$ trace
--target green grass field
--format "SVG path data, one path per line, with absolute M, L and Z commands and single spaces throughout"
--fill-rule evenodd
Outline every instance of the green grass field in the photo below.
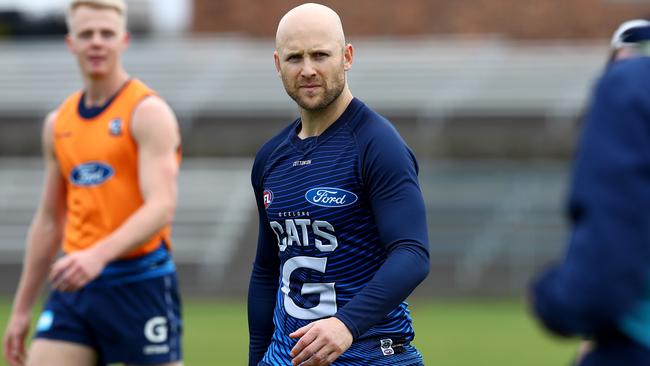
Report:
M 415 345 L 423 352 L 426 365 L 441 366 L 522 366 L 568 365 L 576 347 L 576 342 L 555 339 L 542 332 L 528 314 L 522 302 L 511 300 L 471 300 L 430 301 L 419 299 L 410 303 L 416 331 Z M 209 299 L 186 299 L 184 303 L 185 329 L 185 366 L 228 366 L 245 365 L 247 361 L 247 334 L 245 301 Z M 0 302 L 0 327 L 4 329 L 9 311 L 9 301 L 3 298 Z M 6 365 L 3 360 L 0 365 Z

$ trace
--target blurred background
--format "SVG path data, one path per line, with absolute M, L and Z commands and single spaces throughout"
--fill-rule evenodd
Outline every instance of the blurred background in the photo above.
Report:
M 401 0 L 334 0 L 321 2 L 340 13 L 348 39 L 355 47 L 355 62 L 348 76 L 353 94 L 392 120 L 420 161 L 420 182 L 427 203 L 432 271 L 411 297 L 418 344 L 428 363 L 444 365 L 532 365 L 569 364 L 575 344 L 549 339 L 528 316 L 524 298 L 527 284 L 538 270 L 561 255 L 567 229 L 563 213 L 570 160 L 590 88 L 605 64 L 610 36 L 621 21 L 650 16 L 650 0 Z M 284 91 L 273 64 L 275 26 L 282 15 L 300 1 L 206 0 L 127 0 L 133 42 L 125 57 L 125 69 L 157 90 L 177 112 L 182 131 L 184 156 L 173 242 L 186 308 L 186 352 L 188 365 L 236 365 L 245 363 L 246 340 L 245 297 L 256 243 L 257 221 L 249 179 L 253 156 L 262 143 L 297 116 L 297 110 Z M 40 130 L 43 117 L 81 84 L 75 63 L 63 45 L 65 0 L 0 0 L 0 277 L 1 321 L 5 321 L 20 272 L 25 236 L 41 189 Z M 238 334 L 210 345 L 205 338 L 222 332 L 226 328 Z

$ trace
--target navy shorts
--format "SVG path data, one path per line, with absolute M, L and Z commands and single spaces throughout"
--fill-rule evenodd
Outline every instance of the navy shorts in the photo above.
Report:
M 383 336 L 381 337 L 370 337 L 354 341 L 348 350 L 338 357 L 332 365 L 351 366 L 424 366 L 422 357 L 418 350 L 409 342 L 400 337 Z M 291 344 L 284 343 L 281 346 L 276 337 L 278 334 L 274 334 L 273 339 L 262 360 L 258 362 L 257 366 L 283 366 L 291 364 L 290 350 L 297 341 L 291 341 Z
M 176 273 L 152 278 L 104 287 L 87 286 L 75 292 L 52 291 L 37 324 L 35 338 L 59 340 L 82 344 L 93 348 L 97 351 L 101 364 L 122 363 L 152 365 L 178 361 L 182 359 L 181 344 L 182 325 L 181 316 L 181 306 L 178 293 Z

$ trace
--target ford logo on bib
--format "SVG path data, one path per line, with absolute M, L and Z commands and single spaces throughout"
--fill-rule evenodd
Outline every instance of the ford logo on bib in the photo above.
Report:
M 77 166 L 73 169 L 70 175 L 70 179 L 73 184 L 80 186 L 96 186 L 108 180 L 114 173 L 112 168 L 107 164 L 100 162 L 89 162 Z
M 353 193 L 349 191 L 337 188 L 323 187 L 319 187 L 317 188 L 313 188 L 307 191 L 305 195 L 306 200 L 312 204 L 324 207 L 341 207 L 350 205 L 357 201 L 357 196 Z

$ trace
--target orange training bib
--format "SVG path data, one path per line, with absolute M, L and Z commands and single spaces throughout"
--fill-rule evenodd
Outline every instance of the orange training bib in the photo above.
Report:
M 132 79 L 123 87 L 105 109 L 99 115 L 89 119 L 81 117 L 77 109 L 83 92 L 78 92 L 68 97 L 58 110 L 54 128 L 54 150 L 61 172 L 67 183 L 67 212 L 63 243 L 63 250 L 67 253 L 87 248 L 114 231 L 143 204 L 144 200 L 139 188 L 138 171 L 138 151 L 136 143 L 131 133 L 131 120 L 134 110 L 141 101 L 155 92 L 138 80 Z M 123 257 L 134 257 L 146 254 L 158 248 L 161 241 L 170 246 L 170 227 L 166 226 L 137 248 Z

